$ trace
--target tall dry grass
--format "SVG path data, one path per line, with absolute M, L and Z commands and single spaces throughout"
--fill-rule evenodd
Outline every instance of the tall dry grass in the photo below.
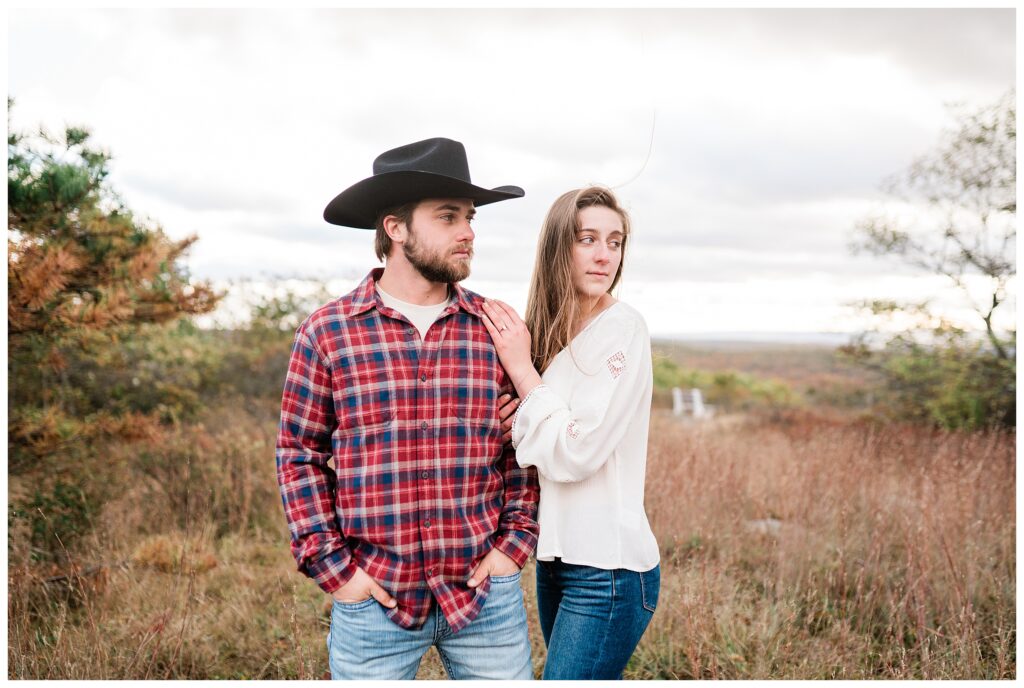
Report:
M 145 441 L 106 447 L 101 460 L 117 466 L 121 475 L 119 496 L 106 503 L 91 536 L 77 547 L 59 569 L 34 567 L 24 552 L 13 549 L 9 574 L 9 675 L 13 678 L 164 679 L 319 677 L 325 625 L 322 594 L 294 571 L 274 472 L 275 410 L 271 404 L 262 409 L 241 400 L 234 404 L 209 411 L 198 425 L 162 429 Z
M 997 433 L 965 434 L 865 425 L 804 415 L 775 418 L 720 418 L 704 424 L 684 424 L 660 412 L 653 417 L 646 507 L 662 548 L 663 586 L 659 608 L 626 673 L 627 678 L 1006 678 L 1015 676 L 1014 437 Z M 91 535 L 68 553 L 68 563 L 53 571 L 34 566 L 15 533 L 9 552 L 9 677 L 14 678 L 321 678 L 326 670 L 327 596 L 294 570 L 274 475 L 275 404 L 239 403 L 208 411 L 201 425 L 161 431 L 145 442 L 107 447 L 97 455 L 120 481 L 117 498 L 106 504 Z M 542 669 L 545 652 L 537 622 L 531 564 L 523 577 L 536 673 Z M 444 672 L 432 651 L 421 668 L 419 678 L 443 678 Z
M 1014 435 L 1000 432 L 963 433 L 863 424 L 797 415 L 777 419 L 737 418 L 685 425 L 661 413 L 653 422 L 646 509 L 663 550 L 663 593 L 661 607 L 631 667 L 636 678 L 1007 678 L 1015 675 L 1015 472 Z

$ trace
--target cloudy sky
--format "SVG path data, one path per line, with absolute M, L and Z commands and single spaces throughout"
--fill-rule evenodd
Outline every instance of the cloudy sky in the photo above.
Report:
M 562 192 L 592 182 L 614 186 L 632 214 L 635 232 L 619 297 L 639 307 L 656 335 L 712 333 L 849 332 L 862 324 L 845 304 L 865 298 L 936 298 L 956 318 L 967 314 L 941 281 L 881 259 L 852 255 L 848 247 L 856 220 L 883 207 L 882 181 L 930 150 L 953 121 L 952 102 L 975 107 L 993 102 L 1015 84 L 1015 10 L 993 10 L 299 10 L 21 10 L 8 11 L 9 92 L 15 99 L 14 128 L 84 124 L 113 155 L 111 182 L 136 213 L 154 219 L 172 236 L 200 235 L 188 261 L 193 276 L 223 284 L 240 279 L 320 279 L 344 294 L 373 266 L 372 233 L 327 225 L 322 208 L 337 192 L 371 174 L 372 159 L 387 148 L 441 135 L 465 143 L 474 182 L 483 186 L 520 185 L 527 197 L 481 208 L 470 288 L 524 308 L 539 225 L 550 203 Z

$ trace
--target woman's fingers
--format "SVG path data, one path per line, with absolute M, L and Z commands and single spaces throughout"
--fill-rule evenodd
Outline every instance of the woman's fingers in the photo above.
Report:
M 499 417 L 501 424 L 502 431 L 509 431 L 511 428 L 514 414 L 519 402 L 518 398 L 513 398 L 508 393 L 499 397 Z
M 505 318 L 507 318 L 508 324 L 515 325 L 523 324 L 523 322 L 516 311 L 509 305 L 501 301 L 495 301 L 497 307 L 501 309 Z
M 504 311 L 496 306 L 485 301 L 484 306 L 486 313 L 485 315 L 490 315 L 491 321 L 498 331 L 502 332 L 509 328 L 510 324 Z
M 497 337 L 499 333 L 498 329 L 493 323 L 485 312 L 482 317 L 484 324 L 490 335 L 493 339 Z
M 491 315 L 493 321 L 499 325 L 499 329 L 516 326 L 524 323 L 512 307 L 499 300 L 491 300 L 489 299 L 484 302 L 485 307 Z

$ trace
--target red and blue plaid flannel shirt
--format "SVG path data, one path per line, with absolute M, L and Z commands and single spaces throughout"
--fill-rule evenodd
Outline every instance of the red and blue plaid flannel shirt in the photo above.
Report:
M 497 396 L 513 389 L 481 319 L 482 297 L 454 284 L 454 298 L 423 339 L 407 318 L 382 304 L 375 286 L 383 270 L 376 269 L 353 292 L 318 309 L 297 329 L 284 390 L 277 448 L 277 475 L 298 568 L 330 593 L 339 588 L 361 567 L 399 602 L 387 615 L 400 626 L 418 629 L 427 619 L 433 596 L 454 632 L 474 619 L 487 599 L 489 580 L 472 590 L 465 584 L 474 566 L 495 546 L 522 567 L 535 548 L 538 531 L 536 516 L 539 488 L 535 470 L 519 468 L 511 444 L 504 444 L 497 411 Z

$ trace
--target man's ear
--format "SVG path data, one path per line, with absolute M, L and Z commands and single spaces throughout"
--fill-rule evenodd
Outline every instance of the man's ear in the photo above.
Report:
M 408 231 L 406 223 L 402 222 L 394 215 L 389 215 L 384 218 L 382 222 L 384 230 L 393 243 L 401 244 L 405 242 Z

